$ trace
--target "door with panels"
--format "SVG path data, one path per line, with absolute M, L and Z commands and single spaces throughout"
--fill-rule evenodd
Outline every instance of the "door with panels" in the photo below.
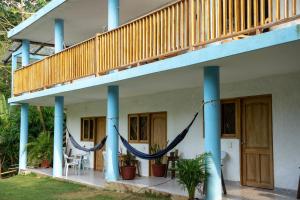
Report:
M 250 97 L 243 98 L 241 102 L 242 108 L 242 136 L 241 140 L 242 164 L 242 184 L 244 185 L 257 187 L 270 189 L 274 189 L 273 160 L 273 152 L 272 129 L 272 102 L 270 94 L 265 96 Z

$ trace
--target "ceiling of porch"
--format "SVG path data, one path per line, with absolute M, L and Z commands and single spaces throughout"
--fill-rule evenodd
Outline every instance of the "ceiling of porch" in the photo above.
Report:
M 31 41 L 50 44 L 54 44 L 54 19 L 59 18 L 65 20 L 65 45 L 69 46 L 94 36 L 96 33 L 100 33 L 106 30 L 107 24 L 107 0 L 85 0 L 84 2 L 81 0 L 65 0 L 64 2 L 54 9 L 47 13 L 42 12 L 31 17 L 37 19 L 23 30 L 14 32 L 11 39 L 27 39 Z M 175 0 L 120 0 L 120 23 L 123 24 L 147 13 Z M 39 19 L 38 15 L 42 15 Z M 18 26 L 14 29 L 17 30 Z
M 158 93 L 173 90 L 186 88 L 201 87 L 203 84 L 203 66 L 220 66 L 221 68 L 220 74 L 221 84 L 246 80 L 249 80 L 272 75 L 283 74 L 300 71 L 299 61 L 300 41 L 297 41 L 254 51 L 240 54 L 211 61 L 189 67 L 152 74 L 130 79 L 128 79 L 114 83 L 119 85 L 121 98 L 141 95 Z M 89 102 L 106 99 L 107 85 L 102 85 L 58 94 L 65 96 L 65 105 L 85 102 Z M 54 96 L 48 96 L 29 100 L 27 102 L 36 105 L 54 105 Z

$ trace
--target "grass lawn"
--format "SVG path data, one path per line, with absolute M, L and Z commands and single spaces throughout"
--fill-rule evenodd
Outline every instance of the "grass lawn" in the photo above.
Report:
M 121 193 L 111 191 L 96 189 L 73 183 L 70 183 L 58 180 L 48 177 L 40 177 L 34 174 L 26 175 L 20 175 L 6 179 L 0 179 L 0 200 L 66 200 L 120 200 L 124 199 L 129 200 L 136 200 L 140 199 L 151 200 L 156 200 L 160 199 L 165 200 L 169 200 L 169 198 L 165 197 L 156 196 L 152 194 Z

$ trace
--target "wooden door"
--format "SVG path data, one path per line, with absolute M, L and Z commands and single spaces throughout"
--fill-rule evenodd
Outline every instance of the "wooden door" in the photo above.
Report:
M 99 143 L 105 137 L 106 133 L 106 118 L 104 117 L 100 117 L 96 118 L 96 131 L 94 143 L 95 145 Z M 102 152 L 103 152 L 104 148 L 103 149 L 95 152 L 94 157 L 94 169 L 98 171 L 102 171 L 103 170 L 103 166 L 104 164 Z
M 163 113 L 155 113 L 151 114 L 150 119 L 150 140 L 149 147 L 152 145 L 157 144 L 161 147 L 159 148 L 165 148 L 167 144 L 167 113 L 165 112 L 161 112 Z M 153 161 L 150 162 L 150 166 L 149 175 L 153 174 L 152 173 L 151 165 L 155 162 Z
M 272 105 L 271 96 L 259 96 L 255 97 L 242 98 L 242 138 L 241 142 L 242 158 L 242 184 L 244 185 L 270 189 L 274 189 L 273 164 L 272 129 Z

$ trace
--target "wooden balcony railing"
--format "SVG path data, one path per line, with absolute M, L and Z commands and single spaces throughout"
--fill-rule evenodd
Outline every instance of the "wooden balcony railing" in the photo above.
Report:
M 14 95 L 19 95 L 25 92 L 29 92 L 39 90 L 75 80 L 84 77 L 93 75 L 98 76 L 116 69 L 124 69 L 160 59 L 172 56 L 201 47 L 201 48 L 210 43 L 230 38 L 234 38 L 258 34 L 263 31 L 267 31 L 270 27 L 298 19 L 300 10 L 300 1 L 292 0 L 183 0 L 179 0 L 175 2 L 150 13 L 131 22 L 121 26 L 116 29 L 97 35 L 92 38 L 32 64 L 17 70 L 14 73 Z

